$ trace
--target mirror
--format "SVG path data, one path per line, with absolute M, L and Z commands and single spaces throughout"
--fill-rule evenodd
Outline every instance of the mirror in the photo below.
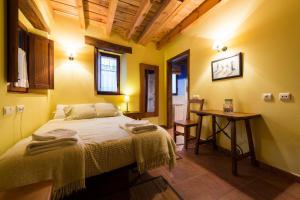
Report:
M 158 116 L 158 107 L 159 87 L 159 75 L 158 66 L 141 63 L 140 66 L 140 90 L 141 88 L 140 97 L 140 110 L 144 115 L 144 117 L 149 117 Z

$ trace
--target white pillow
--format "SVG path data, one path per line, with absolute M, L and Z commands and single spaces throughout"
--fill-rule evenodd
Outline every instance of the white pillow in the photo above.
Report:
M 65 115 L 65 119 L 67 120 L 71 120 L 88 119 L 97 117 L 97 113 L 94 105 L 90 104 L 78 104 L 76 105 L 71 105 L 64 108 Z
M 68 106 L 66 105 L 58 104 L 56 107 L 56 109 L 55 114 L 53 118 L 56 119 L 64 119 L 65 117 L 65 115 L 64 108 Z
M 96 103 L 95 106 L 97 114 L 97 117 L 112 117 L 117 116 L 119 115 L 119 111 L 113 104 L 109 103 Z

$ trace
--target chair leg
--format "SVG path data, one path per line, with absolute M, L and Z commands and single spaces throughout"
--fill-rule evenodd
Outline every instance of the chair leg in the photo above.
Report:
M 173 129 L 173 135 L 175 143 L 176 145 L 176 124 L 174 122 Z
M 188 147 L 188 142 L 189 128 L 188 127 L 184 127 L 184 146 L 186 150 Z

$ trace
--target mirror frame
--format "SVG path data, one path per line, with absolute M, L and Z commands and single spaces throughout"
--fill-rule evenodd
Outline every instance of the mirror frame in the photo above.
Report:
M 140 63 L 140 112 L 143 113 L 143 117 L 155 117 L 159 115 L 159 102 L 158 104 L 159 98 L 159 66 L 146 64 L 144 63 Z M 153 70 L 156 75 L 155 80 L 155 108 L 154 112 L 147 112 L 145 108 L 146 102 L 145 94 L 146 90 L 145 88 L 146 86 L 146 81 L 144 77 L 146 69 L 147 70 Z

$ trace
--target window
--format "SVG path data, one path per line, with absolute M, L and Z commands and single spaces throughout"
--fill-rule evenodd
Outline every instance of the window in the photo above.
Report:
M 96 75 L 97 93 L 99 94 L 119 94 L 120 92 L 120 56 L 116 55 L 99 52 L 97 54 L 97 77 Z
M 176 74 L 172 74 L 172 95 L 178 95 L 178 75 Z

